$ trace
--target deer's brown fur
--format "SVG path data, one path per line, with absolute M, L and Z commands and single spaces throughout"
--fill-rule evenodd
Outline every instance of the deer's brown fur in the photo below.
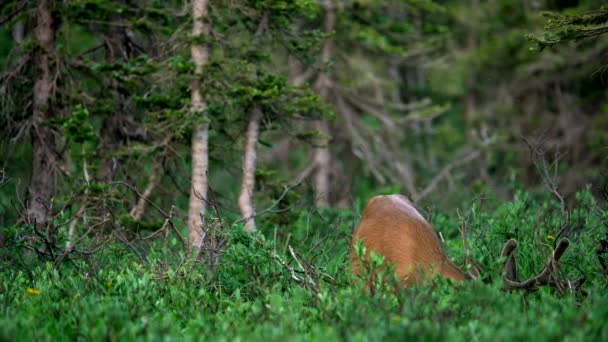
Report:
M 438 239 L 431 226 L 403 195 L 384 195 L 371 198 L 364 209 L 361 220 L 352 237 L 352 245 L 360 239 L 365 247 L 367 252 L 365 259 L 369 258 L 369 253 L 372 251 L 385 257 L 385 261 L 393 264 L 396 274 L 405 286 L 423 282 L 425 276 L 437 274 L 443 277 L 459 281 L 465 280 L 468 276 L 449 260 L 442 249 Z M 358 275 L 361 271 L 361 265 L 368 261 L 359 259 L 351 247 L 351 270 Z

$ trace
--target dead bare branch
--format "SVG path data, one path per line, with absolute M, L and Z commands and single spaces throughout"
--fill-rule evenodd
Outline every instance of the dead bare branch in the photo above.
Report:
M 170 215 L 167 213 L 159 207 L 153 202 L 147 198 L 144 197 L 142 193 L 140 193 L 138 189 L 134 186 L 126 182 L 122 181 L 112 181 L 114 182 L 110 182 L 110 184 L 122 185 L 128 188 L 132 191 L 135 192 L 138 197 L 144 199 L 144 201 L 154 208 L 162 215 L 166 217 Z
M 73 243 L 69 243 L 64 250 L 60 257 L 55 261 L 54 265 L 55 269 L 59 268 L 59 267 L 67 256 L 75 251 L 75 247 L 96 228 L 105 224 L 109 222 L 108 217 L 102 221 L 97 223 L 90 226 L 85 233 L 81 236 Z
M 458 158 L 447 165 L 434 177 L 424 190 L 423 190 L 416 196 L 412 196 L 412 201 L 416 203 L 423 199 L 436 189 L 440 181 L 446 178 L 451 172 L 451 171 L 464 165 L 478 158 L 481 154 L 480 150 L 475 150 L 470 152 L 463 157 Z
M 537 142 L 532 142 L 528 139 L 522 136 L 523 140 L 529 148 L 533 162 L 544 184 L 550 193 L 557 199 L 560 206 L 560 210 L 563 218 L 563 222 L 558 232 L 555 236 L 554 248 L 559 239 L 569 227 L 570 217 L 570 212 L 566 205 L 566 202 L 563 196 L 558 189 L 557 180 L 557 174 L 560 157 L 561 157 L 557 149 L 551 163 L 548 162 L 546 156 L 546 151 L 542 149 L 540 142 L 544 139 L 544 135 L 541 135 Z
M 30 54 L 22 57 L 17 61 L 13 67 L 3 73 L 0 77 L 0 92 L 4 92 L 6 87 L 10 83 L 12 79 L 21 74 L 23 68 L 29 64 L 31 58 Z
M 149 198 L 157 184 L 159 176 L 159 172 L 163 164 L 159 162 L 153 166 L 153 169 L 148 179 L 147 185 L 142 195 L 138 199 L 136 204 L 130 211 L 130 215 L 136 220 L 141 220 L 145 209 L 146 202 Z
M 381 184 L 386 183 L 386 177 L 375 166 L 380 164 L 374 157 L 375 153 L 372 153 L 371 147 L 366 142 L 366 141 L 357 129 L 354 123 L 354 119 L 352 110 L 342 98 L 341 96 L 336 96 L 336 104 L 346 123 L 347 128 L 351 136 L 351 149 L 353 154 L 362 160 L 364 160 L 370 171 L 376 180 Z
M 3 25 L 9 21 L 14 17 L 20 13 L 26 6 L 27 5 L 27 1 L 23 0 L 19 1 L 12 11 L 4 15 L 0 16 L 0 25 Z

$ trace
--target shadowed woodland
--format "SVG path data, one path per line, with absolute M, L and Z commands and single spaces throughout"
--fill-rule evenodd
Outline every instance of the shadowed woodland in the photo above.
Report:
M 446 0 L 350 1 L 333 0 L 169 1 L 142 0 L 0 1 L 0 340 L 111 339 L 211 339 L 386 340 L 543 339 L 608 340 L 608 49 L 608 7 L 600 0 Z M 367 200 L 381 194 L 403 194 L 432 226 L 443 251 L 455 265 L 476 279 L 456 284 L 440 277 L 405 288 L 381 255 L 373 255 L 352 275 L 349 254 L 365 255 L 364 246 L 350 241 Z

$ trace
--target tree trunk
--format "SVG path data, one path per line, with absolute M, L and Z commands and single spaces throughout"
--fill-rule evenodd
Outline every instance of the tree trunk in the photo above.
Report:
M 36 26 L 34 30 L 34 37 L 38 46 L 34 54 L 35 80 L 33 91 L 33 118 L 32 141 L 33 150 L 32 165 L 32 173 L 29 188 L 29 200 L 27 212 L 29 222 L 46 223 L 51 206 L 49 201 L 55 191 L 55 172 L 57 160 L 57 155 L 54 137 L 51 128 L 47 126 L 49 119 L 52 115 L 49 98 L 54 84 L 51 79 L 53 64 L 51 60 L 54 53 L 54 32 L 50 0 L 40 0 L 36 12 Z
M 20 44 L 22 43 L 25 38 L 25 22 L 22 20 L 16 22 L 12 30 L 12 36 L 15 43 Z
M 249 232 L 255 231 L 255 208 L 252 199 L 255 183 L 256 159 L 256 146 L 258 138 L 260 122 L 262 118 L 262 111 L 256 106 L 252 112 L 248 125 L 244 141 L 244 152 L 242 166 L 242 180 L 241 191 L 238 200 L 238 205 L 242 215 L 246 231 Z
M 204 218 L 206 206 L 208 185 L 208 123 L 205 121 L 196 127 L 192 140 L 192 173 L 191 188 L 188 219 L 189 229 L 189 241 L 190 247 L 200 248 L 204 238 Z M 194 116 L 204 115 L 204 111 L 206 106 L 201 94 L 200 83 L 199 79 L 202 75 L 203 67 L 208 61 L 208 54 L 207 47 L 198 43 L 192 43 L 191 48 L 191 53 L 195 66 L 195 75 L 198 77 L 191 83 L 191 110 Z M 193 23 L 192 36 L 195 38 L 209 33 L 209 26 L 203 21 L 207 14 L 207 0 L 193 0 L 192 4 L 193 18 Z
M 314 198 L 315 204 L 319 207 L 324 207 L 329 206 L 330 185 L 329 182 L 331 163 L 331 155 L 329 150 L 328 139 L 324 137 L 322 145 L 314 148 L 313 153 L 313 162 L 315 166 L 315 170 L 313 178 L 314 180 Z M 320 121 L 315 122 L 315 128 L 322 136 L 329 137 L 329 126 L 327 122 L 319 120 Z
M 330 179 L 331 157 L 329 146 L 329 141 L 330 131 L 328 123 L 322 120 L 318 120 L 315 124 L 315 128 L 323 137 L 321 146 L 315 148 L 313 152 L 313 161 L 315 165 L 314 183 L 315 199 L 315 204 L 320 207 L 329 205 L 330 186 L 329 177 Z M 332 0 L 326 0 L 325 5 L 324 32 L 329 33 L 333 32 L 336 19 L 336 13 Z M 330 102 L 329 95 L 329 88 L 330 82 L 325 74 L 320 74 L 317 79 L 315 85 L 315 90 L 324 102 Z M 333 43 L 331 38 L 327 38 L 324 43 L 322 49 L 321 62 L 326 65 L 331 58 Z
M 204 218 L 206 207 L 208 184 L 207 171 L 208 173 L 208 125 L 204 124 L 196 127 L 192 140 L 192 184 L 190 198 L 188 219 L 189 227 L 189 243 L 191 247 L 200 248 L 204 235 L 203 229 L 204 223 Z
M 112 181 L 115 177 L 120 164 L 118 158 L 112 155 L 112 154 L 120 148 L 122 139 L 120 128 L 120 121 L 118 116 L 112 113 L 110 113 L 103 121 L 100 133 L 100 144 L 98 152 L 98 156 L 100 161 L 100 179 L 106 181 Z
M 475 75 L 469 74 L 466 83 L 466 88 L 464 116 L 467 143 L 472 143 L 473 135 L 473 123 L 475 119 L 474 117 L 476 109 L 475 108 L 476 101 L 475 96 Z M 468 25 L 467 42 L 467 51 L 469 56 L 472 56 L 477 48 L 477 15 L 475 15 L 473 19 L 469 21 Z M 471 13 L 477 13 L 479 10 L 479 4 L 478 0 L 470 0 L 470 5 Z M 468 60 L 470 64 L 472 61 Z
M 98 153 L 99 158 L 101 162 L 100 173 L 100 179 L 108 181 L 112 181 L 115 177 L 120 165 L 120 160 L 113 155 L 122 145 L 125 138 L 123 132 L 125 109 L 127 102 L 125 95 L 120 93 L 118 82 L 111 77 L 109 86 L 112 92 L 113 99 L 116 106 L 113 111 L 104 118 L 100 135 L 101 144 Z M 123 18 L 119 13 L 110 14 L 108 28 L 104 36 L 105 56 L 108 63 L 124 62 L 128 60 L 132 54 Z

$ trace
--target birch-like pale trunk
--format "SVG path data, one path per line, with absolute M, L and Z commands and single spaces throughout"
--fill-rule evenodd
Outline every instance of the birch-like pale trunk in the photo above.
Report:
M 83 173 L 85 182 L 87 185 L 84 192 L 84 196 L 81 204 L 75 216 L 70 224 L 68 231 L 68 235 L 66 243 L 66 250 L 71 251 L 73 246 L 73 242 L 75 231 L 76 225 L 82 216 L 86 225 L 86 220 L 87 222 L 85 210 L 89 195 L 91 179 L 89 174 L 88 167 L 87 159 L 85 158 L 83 162 Z M 81 151 L 84 155 L 84 145 Z
M 252 199 L 255 183 L 256 159 L 257 155 L 256 146 L 258 140 L 260 123 L 262 116 L 262 112 L 258 107 L 254 107 L 251 114 L 247 128 L 244 141 L 244 152 L 242 166 L 242 180 L 241 191 L 238 198 L 238 204 L 242 217 L 246 231 L 251 232 L 255 231 L 255 208 Z
M 319 120 L 315 122 L 315 128 L 323 137 L 321 146 L 317 147 L 313 150 L 313 162 L 315 166 L 314 180 L 315 204 L 320 207 L 329 205 L 331 156 L 328 144 L 330 133 L 329 124 L 323 120 Z M 335 26 L 336 18 L 335 8 L 331 0 L 325 0 L 324 32 L 329 33 L 333 32 Z M 330 101 L 329 96 L 329 88 L 330 82 L 326 75 L 320 74 L 315 83 L 315 90 L 322 100 L 327 103 Z M 327 64 L 331 58 L 333 43 L 332 38 L 327 38 L 323 45 L 321 59 L 322 64 Z
M 208 124 L 206 122 L 196 126 L 192 138 L 192 169 L 191 190 L 189 204 L 188 222 L 189 228 L 189 243 L 190 247 L 200 248 L 204 238 L 204 218 L 206 207 L 208 184 Z M 191 112 L 195 115 L 203 115 L 206 105 L 201 94 L 200 83 L 199 77 L 202 75 L 203 67 L 208 61 L 208 51 L 206 46 L 197 42 L 193 42 L 191 46 L 191 53 L 193 61 L 195 65 L 195 75 L 198 77 L 191 83 Z M 192 12 L 193 22 L 192 37 L 198 37 L 209 32 L 209 25 L 203 21 L 208 14 L 208 5 L 207 0 L 192 0 Z
M 329 198 L 330 186 L 329 182 L 330 176 L 331 156 L 328 144 L 328 139 L 323 137 L 323 145 L 314 148 L 313 153 L 313 162 L 315 166 L 315 171 L 313 176 L 314 188 L 314 196 L 315 204 L 319 207 L 324 207 L 329 206 Z M 315 121 L 315 128 L 319 133 L 325 137 L 330 135 L 328 122 L 321 120 Z
M 472 143 L 473 133 L 472 134 L 476 103 L 474 91 L 475 80 L 474 77 L 470 75 L 466 81 L 466 90 L 465 103 L 464 118 L 467 143 Z M 475 20 L 471 20 L 469 23 L 467 38 L 467 46 L 466 50 L 469 55 L 473 54 L 477 47 L 477 32 L 478 28 Z M 479 5 L 478 0 L 470 0 L 470 8 L 473 13 L 477 13 Z
M 22 43 L 25 37 L 25 22 L 22 20 L 18 21 L 17 21 L 13 27 L 12 32 L 12 36 L 15 43 L 20 44 Z
M 51 116 L 50 102 L 49 100 L 53 86 L 52 77 L 52 66 L 51 59 L 54 53 L 54 43 L 55 33 L 53 29 L 50 0 L 39 0 L 36 12 L 36 26 L 34 30 L 34 37 L 37 47 L 34 56 L 35 80 L 33 90 L 33 101 L 32 106 L 33 110 L 32 145 L 33 152 L 32 159 L 32 173 L 29 186 L 29 198 L 27 212 L 28 219 L 39 224 L 44 224 L 47 220 L 47 215 L 51 205 L 50 201 L 55 189 L 55 174 L 57 159 L 56 146 L 53 133 L 47 125 L 47 121 Z

